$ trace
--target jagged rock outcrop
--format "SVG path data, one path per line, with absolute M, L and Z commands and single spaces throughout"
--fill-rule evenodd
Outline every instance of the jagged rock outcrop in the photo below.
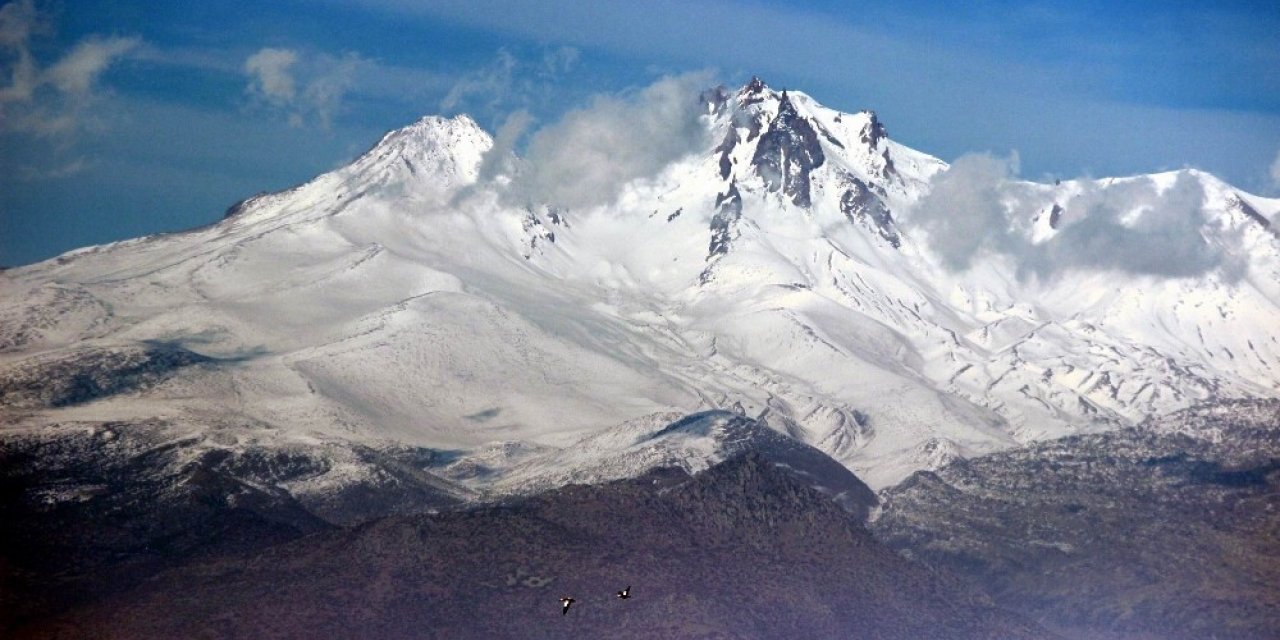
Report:
M 780 100 L 777 114 L 761 137 L 751 163 L 769 191 L 780 192 L 798 206 L 807 207 L 811 204 L 810 179 L 811 171 L 823 165 L 825 157 L 816 132 L 808 120 L 799 114 L 784 91 Z
M 742 199 L 735 183 L 730 183 L 727 191 L 717 196 L 715 203 L 716 212 L 711 221 L 711 239 L 708 249 L 708 259 L 727 253 L 733 238 L 735 223 L 740 219 L 742 212 Z
M 850 221 L 874 230 L 883 239 L 895 248 L 900 248 L 901 241 L 891 212 L 880 196 L 873 192 L 866 183 L 853 176 L 846 176 L 844 183 L 847 187 L 840 200 L 840 209 Z
M 869 119 L 860 132 L 860 140 L 863 144 L 873 148 L 880 148 L 881 141 L 887 139 L 888 135 L 884 126 L 874 111 L 865 111 L 864 113 L 868 115 Z

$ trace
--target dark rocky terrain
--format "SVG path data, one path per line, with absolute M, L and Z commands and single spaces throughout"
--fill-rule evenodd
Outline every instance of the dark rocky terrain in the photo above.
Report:
M 445 508 L 459 504 L 468 492 L 420 469 L 431 451 L 407 448 L 381 451 L 340 442 L 293 447 L 240 444 L 211 425 L 202 433 L 154 420 L 141 422 L 58 423 L 27 433 L 10 433 L 0 440 L 0 638 L 10 626 L 45 616 L 128 589 L 164 569 L 207 558 L 258 550 L 304 535 L 391 514 Z M 307 483 L 323 482 L 339 468 L 360 470 L 360 476 L 346 483 L 326 483 L 324 491 L 305 491 Z
M 456 481 L 483 470 L 482 460 L 460 459 L 455 452 L 400 445 L 363 444 L 318 436 L 298 440 L 248 428 L 242 422 L 188 416 L 145 420 L 66 420 L 11 427 L 0 441 L 0 636 L 13 626 L 40 620 L 130 590 L 163 570 L 224 556 L 253 552 L 315 532 L 351 526 L 395 514 L 427 513 L 492 503 L 511 493 L 480 493 Z M 715 438 L 727 458 L 751 450 L 791 470 L 861 523 L 876 502 L 875 494 L 845 468 L 817 451 L 748 418 L 727 414 L 724 421 L 701 414 L 677 419 L 641 441 L 657 448 L 602 462 L 641 473 L 645 468 L 681 465 L 683 458 L 665 456 L 663 445 L 677 446 L 683 437 Z M 579 468 L 580 473 L 543 480 L 537 477 L 515 486 L 513 494 L 530 495 L 569 483 L 597 483 L 616 478 Z
M 978 593 L 894 554 L 830 499 L 759 456 L 747 454 L 691 478 L 682 472 L 661 469 L 635 479 L 596 486 L 572 486 L 510 504 L 442 514 L 392 517 L 341 530 L 322 531 L 258 551 L 224 554 L 161 573 L 137 588 L 17 631 L 16 637 L 167 638 L 183 637 L 502 638 L 614 637 L 641 638 L 1037 638 L 1049 635 L 1015 616 L 1003 612 Z M 561 616 L 557 599 L 567 593 L 579 600 L 567 615 Z M 612 593 L 631 584 L 633 598 L 620 602 Z
M 1205 405 L 1125 430 L 1066 438 L 923 472 L 887 492 L 872 535 L 859 523 L 876 498 L 841 466 L 800 444 L 768 443 L 785 437 L 744 417 L 724 434 L 752 454 L 695 477 L 667 468 L 630 481 L 571 487 L 497 505 L 448 479 L 453 453 L 411 447 L 376 448 L 344 442 L 254 443 L 235 425 L 178 426 L 161 419 L 139 422 L 67 422 L 11 431 L 0 443 L 0 637 L 561 637 L 1040 637 L 1032 619 L 1066 637 L 1144 640 L 1151 638 L 1272 638 L 1280 622 L 1280 401 L 1241 401 Z M 556 615 L 560 591 L 580 599 L 569 617 Z M 654 441 L 689 428 L 691 415 L 650 435 Z M 630 583 L 637 598 L 617 603 L 610 594 Z M 862 491 L 839 492 L 841 473 Z
M 81 404 L 98 398 L 145 389 L 171 376 L 181 368 L 210 363 L 212 359 L 175 345 L 158 342 L 117 346 L 111 348 L 95 347 L 79 348 L 34 356 L 5 367 L 0 373 L 0 407 L 11 409 L 53 408 Z
M 1102 434 L 1071 437 L 950 465 L 937 472 L 921 472 L 884 494 L 883 513 L 872 527 L 879 538 L 907 555 L 969 578 L 1002 604 L 1080 638 L 1280 638 L 1280 401 L 1240 401 L 1190 409 L 1138 427 Z

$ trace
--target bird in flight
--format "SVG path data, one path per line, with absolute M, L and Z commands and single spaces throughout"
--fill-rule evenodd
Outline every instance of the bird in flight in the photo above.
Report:
M 623 590 L 617 592 L 617 597 L 620 599 L 626 599 L 630 598 L 630 587 L 629 585 Z
M 568 596 L 560 597 L 560 601 L 562 605 L 562 615 L 566 615 L 570 607 L 576 600 L 573 598 Z

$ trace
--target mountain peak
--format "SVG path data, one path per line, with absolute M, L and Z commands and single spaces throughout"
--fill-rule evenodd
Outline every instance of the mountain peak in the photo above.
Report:
M 493 143 L 489 135 L 470 115 L 462 114 L 450 118 L 436 115 L 428 115 L 407 126 L 387 132 L 369 153 L 388 148 L 399 150 L 404 150 L 412 146 L 439 146 L 470 142 L 488 146 Z
M 493 145 L 493 139 L 472 117 L 463 114 L 452 117 L 430 115 L 387 133 L 367 151 L 346 166 L 321 175 L 299 186 L 277 193 L 261 193 L 234 204 L 224 213 L 224 219 L 233 219 L 239 224 L 247 224 L 278 216 L 315 210 L 316 203 L 325 202 L 329 204 L 319 210 L 334 210 L 344 208 L 350 199 L 378 189 L 391 189 L 395 192 L 430 197 L 476 181 L 483 156 Z
M 753 75 L 751 79 L 743 88 L 740 93 L 744 95 L 750 95 L 759 94 L 769 89 L 766 83 L 759 77 Z
M 365 176 L 380 185 L 401 180 L 411 183 L 429 182 L 445 188 L 471 183 L 476 179 L 482 157 L 493 145 L 493 138 L 469 115 L 463 114 L 451 118 L 440 116 L 426 116 L 407 126 L 389 132 L 374 146 L 348 167 L 352 174 Z

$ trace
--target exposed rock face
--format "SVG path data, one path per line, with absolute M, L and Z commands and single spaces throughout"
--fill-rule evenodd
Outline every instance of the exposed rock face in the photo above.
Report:
M 883 513 L 873 526 L 878 537 L 911 557 L 965 575 L 984 588 L 1003 606 L 1057 626 L 1072 638 L 1270 638 L 1280 624 L 1280 482 L 1280 402 L 1250 400 L 1193 409 L 1149 425 L 1105 434 L 1077 436 L 950 465 L 936 472 L 920 472 L 884 494 Z
M 429 516 L 391 518 L 357 528 L 307 537 L 254 554 L 173 571 L 109 602 L 64 616 L 54 626 L 25 629 L 17 638 L 88 632 L 103 638 L 199 637 L 210 632 L 226 638 L 327 636 L 351 638 L 531 638 L 535 637 L 728 638 L 1042 638 L 1050 636 L 1030 623 L 996 609 L 962 585 L 896 556 L 826 497 L 757 455 L 730 460 L 692 479 L 684 473 L 659 470 L 633 480 L 598 486 L 573 486 L 506 506 Z M 578 600 L 566 616 L 561 614 L 558 598 L 566 594 Z M 622 602 L 612 593 L 630 584 L 632 598 Z
M 879 147 L 881 140 L 886 139 L 888 135 L 886 130 L 874 111 L 865 111 L 870 117 L 868 122 L 863 128 L 860 133 L 860 139 L 862 143 L 870 147 Z
M 237 216 L 252 208 L 256 200 L 264 196 L 271 195 L 267 192 L 263 191 L 258 193 L 251 197 L 240 200 L 229 207 L 224 211 L 223 219 L 229 219 Z
M 59 407 L 84 403 L 94 399 L 147 387 L 172 375 L 182 368 L 213 361 L 212 359 L 175 345 L 155 343 L 108 348 L 96 347 L 75 349 L 32 357 L 19 362 L 0 373 L 0 404 L 12 408 L 36 408 Z
M 555 235 L 532 209 L 526 209 L 526 214 L 522 221 L 522 230 L 524 234 L 524 249 L 523 256 L 526 260 L 539 251 L 540 242 L 555 243 Z M 562 219 L 558 212 L 553 209 L 548 211 L 549 216 L 552 216 L 553 224 L 558 224 Z
M 1248 218 L 1269 232 L 1274 236 L 1280 238 L 1280 230 L 1267 218 L 1260 213 L 1242 198 L 1238 196 L 1234 196 L 1229 199 L 1229 205 L 1239 211 Z
M 731 97 L 726 87 L 722 85 L 705 90 L 700 95 L 700 100 L 708 114 L 717 114 L 723 111 L 727 105 L 728 101 Z
M 824 164 L 825 158 L 817 134 L 808 120 L 799 115 L 784 90 L 778 109 L 778 113 L 759 142 L 752 163 L 768 190 L 782 193 L 798 206 L 808 207 L 811 202 L 809 173 Z
M 742 104 L 745 106 L 763 101 L 765 92 L 768 88 L 764 81 L 757 76 L 753 76 L 751 80 L 743 88 L 739 94 L 743 97 Z
M 260 548 L 330 527 L 285 492 L 241 479 L 219 467 L 237 463 L 214 451 L 186 455 L 188 442 L 165 442 L 135 438 L 135 433 L 154 430 L 155 424 L 106 423 L 51 430 L 56 434 L 24 439 L 9 438 L 0 443 L 0 637 L 11 625 L 127 588 L 166 567 L 228 551 Z M 308 460 L 276 460 L 276 473 L 295 474 L 315 473 Z
M 1270 221 L 1264 217 L 1255 209 L 1242 199 L 1237 197 L 1230 200 L 1230 205 L 1236 208 L 1249 218 L 1264 228 L 1270 229 L 1272 225 Z
M 1060 227 L 1061 221 L 1061 217 L 1064 211 L 1060 204 L 1054 203 L 1051 209 L 1049 217 L 1049 224 L 1050 228 L 1056 230 Z
M 756 80 L 738 93 L 711 92 L 699 148 L 651 176 L 629 183 L 615 203 L 565 213 L 545 204 L 515 205 L 480 174 L 492 140 L 468 119 L 428 119 L 392 134 L 357 162 L 288 191 L 249 199 L 229 220 L 200 230 L 93 247 L 0 274 L 1 440 L 65 427 L 133 443 L 123 458 L 109 448 L 21 445 L 22 462 L 0 461 L 10 533 L 51 546 L 0 558 L 0 579 L 25 556 L 45 560 L 90 544 L 99 526 L 140 533 L 99 551 L 123 561 L 163 539 L 223 535 L 222 518 L 295 537 L 304 527 L 275 528 L 269 513 L 302 510 L 327 523 L 343 525 L 464 500 L 448 481 L 491 492 L 504 479 L 555 479 L 584 470 L 640 473 L 641 465 L 612 464 L 641 441 L 625 429 L 590 456 L 542 444 L 603 433 L 614 418 L 631 421 L 666 411 L 732 407 L 822 450 L 879 488 L 898 483 L 911 472 L 1035 440 L 1116 427 L 1212 397 L 1272 394 L 1280 373 L 1280 247 L 1264 229 L 1280 213 L 1280 200 L 1252 196 L 1198 172 L 1069 185 L 1023 185 L 1005 209 L 1011 234 L 1051 251 L 1045 208 L 1094 190 L 1134 203 L 1139 182 L 1191 179 L 1205 191 L 1200 238 L 1249 270 L 1237 283 L 1216 269 L 1188 278 L 1102 276 L 1069 260 L 1054 278 L 1023 278 L 1002 261 L 960 274 L 931 267 L 933 249 L 896 220 L 924 196 L 946 163 L 888 140 L 873 115 L 839 113 L 794 90 L 786 97 Z M 1236 469 L 1191 449 L 1157 454 L 1155 466 L 1233 483 L 1271 478 L 1268 463 Z M 696 446 L 646 449 L 696 462 L 727 448 L 684 425 L 660 436 Z M 130 439 L 150 417 L 184 427 L 180 438 Z M 155 354 L 131 338 L 184 346 L 226 360 L 204 361 L 180 350 Z M 296 453 L 257 446 L 279 440 L 317 448 Z M 33 464 L 62 449 L 71 457 L 51 468 Z M 1000 516 L 1023 496 L 1010 488 L 1011 499 L 990 508 Z M 1118 586 L 1107 595 L 1127 605 L 1133 596 Z M 45 577 L 78 581 L 55 566 Z M 131 421 L 96 433 L 104 420 Z M 451 451 L 413 450 L 424 442 Z M 323 438 L 351 438 L 332 448 Z
M 732 172 L 733 164 L 731 155 L 738 142 L 740 141 L 739 135 L 736 127 L 729 127 L 726 133 L 724 140 L 713 151 L 719 155 L 719 161 L 720 177 L 728 180 Z
M 735 183 L 730 183 L 728 191 L 717 196 L 715 204 L 716 212 L 712 219 L 710 227 L 712 234 L 708 251 L 708 259 L 728 252 L 734 233 L 734 225 L 741 218 L 742 210 L 742 199 Z
M 846 176 L 847 188 L 841 198 L 840 204 L 841 210 L 851 222 L 860 223 L 877 232 L 879 236 L 895 248 L 899 248 L 901 243 L 891 212 L 882 199 L 876 194 L 862 181 L 855 177 Z

